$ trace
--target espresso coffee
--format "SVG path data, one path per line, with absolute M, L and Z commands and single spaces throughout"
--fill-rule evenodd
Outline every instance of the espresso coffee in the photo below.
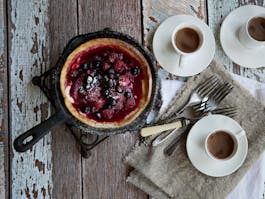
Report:
M 218 131 L 209 136 L 207 143 L 208 151 L 216 158 L 220 159 L 224 159 L 228 157 L 233 153 L 235 145 L 235 143 L 231 135 L 224 131 Z
M 249 33 L 252 38 L 258 41 L 265 41 L 265 18 L 261 17 L 258 17 L 254 18 L 249 21 L 248 30 Z
M 199 35 L 194 29 L 190 28 L 185 28 L 178 30 L 175 37 L 175 42 L 178 49 L 186 53 L 190 53 L 196 51 L 198 48 L 200 43 L 200 39 Z

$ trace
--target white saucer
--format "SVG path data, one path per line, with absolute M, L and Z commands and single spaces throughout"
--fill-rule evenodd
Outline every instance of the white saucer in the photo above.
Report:
M 256 68 L 260 67 L 265 66 L 265 47 L 255 50 L 246 48 L 242 45 L 238 39 L 238 33 L 241 26 L 246 23 L 249 18 L 256 15 L 265 13 L 265 8 L 259 6 L 251 5 L 247 5 L 238 8 L 230 13 L 225 19 L 222 24 L 220 32 L 220 39 L 222 47 L 227 56 L 234 62 L 239 65 L 250 68 Z
M 201 172 L 209 176 L 216 177 L 220 177 L 228 175 L 236 171 L 243 163 L 247 155 L 248 147 L 248 143 L 246 134 L 239 138 L 238 150 L 234 156 L 230 160 L 224 161 L 215 160 L 208 156 L 204 147 L 204 143 L 206 138 L 208 134 L 216 130 L 226 130 L 232 133 L 238 132 L 243 129 L 236 121 L 226 116 L 220 115 L 210 115 L 205 117 L 200 120 L 193 126 L 188 135 L 186 145 L 188 156 L 192 164 Z
M 197 18 L 190 15 L 177 15 L 168 18 L 159 26 L 155 33 L 153 40 L 153 51 L 156 58 L 159 64 L 168 72 L 178 76 L 183 76 L 183 77 L 196 75 L 205 69 L 209 65 L 212 60 L 214 56 L 215 50 L 215 40 L 213 35 L 210 29 L 204 22 Z M 179 24 L 183 22 L 187 22 L 190 21 L 200 27 L 205 35 L 205 41 L 201 48 L 197 53 L 193 55 L 189 55 L 181 67 L 178 66 L 178 59 L 179 55 L 175 52 L 171 43 L 171 35 L 175 27 Z

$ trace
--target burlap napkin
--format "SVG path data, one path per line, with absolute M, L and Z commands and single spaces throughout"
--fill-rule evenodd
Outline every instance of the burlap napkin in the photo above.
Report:
M 234 89 L 223 101 L 221 105 L 227 106 L 230 105 L 235 105 L 239 107 L 238 116 L 234 119 L 246 130 L 249 147 L 247 158 L 241 168 L 237 171 L 229 176 L 217 178 L 207 176 L 201 173 L 193 167 L 188 158 L 186 153 L 185 144 L 186 140 L 182 140 L 177 149 L 170 157 L 164 155 L 163 150 L 173 138 L 159 146 L 155 147 L 136 144 L 136 145 L 124 160 L 129 164 L 136 169 L 130 173 L 127 181 L 133 184 L 152 196 L 159 199 L 168 198 L 179 198 L 192 199 L 201 198 L 205 199 L 220 198 L 224 198 L 237 184 L 246 172 L 258 158 L 265 148 L 265 107 L 258 101 L 246 90 L 233 80 L 229 73 L 225 70 L 223 66 L 218 65 L 216 62 L 212 62 L 208 68 L 198 75 L 188 79 L 184 86 L 176 96 L 167 110 L 159 116 L 157 120 L 168 118 L 186 102 L 193 89 L 201 82 L 214 74 L 219 76 L 223 80 L 230 82 L 234 85 Z

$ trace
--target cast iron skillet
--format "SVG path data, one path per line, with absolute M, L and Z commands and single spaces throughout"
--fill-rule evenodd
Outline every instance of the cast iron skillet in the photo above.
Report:
M 37 142 L 53 127 L 57 125 L 65 122 L 70 125 L 74 126 L 88 133 L 99 135 L 111 135 L 115 134 L 124 133 L 128 131 L 134 132 L 140 129 L 145 125 L 146 119 L 153 106 L 155 102 L 154 98 L 155 99 L 158 93 L 158 83 L 157 74 L 155 70 L 155 61 L 152 55 L 144 49 L 145 48 L 141 45 L 134 39 L 130 36 L 119 32 L 113 31 L 107 28 L 101 31 L 100 31 L 77 36 L 71 39 L 65 48 L 61 56 L 56 64 L 56 68 L 52 75 L 52 86 L 54 93 L 51 93 L 55 96 L 56 112 L 52 116 L 43 122 L 27 131 L 19 136 L 14 140 L 14 146 L 15 150 L 19 152 L 23 152 L 29 149 Z M 65 61 L 70 53 L 76 48 L 83 43 L 87 41 L 96 38 L 114 38 L 122 40 L 132 45 L 140 51 L 146 59 L 149 65 L 152 76 L 152 89 L 150 101 L 146 107 L 140 115 L 128 125 L 121 127 L 110 129 L 96 128 L 83 123 L 75 118 L 67 109 L 64 102 L 60 89 L 60 73 Z

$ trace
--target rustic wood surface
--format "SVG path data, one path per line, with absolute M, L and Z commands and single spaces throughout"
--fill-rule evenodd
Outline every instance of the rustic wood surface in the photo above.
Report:
M 88 159 L 82 159 L 83 197 L 84 199 L 97 198 L 132 198 L 143 199 L 148 197 L 143 192 L 130 184 L 126 183 L 129 167 L 122 163 L 124 157 L 132 147 L 137 137 L 134 135 L 127 133 L 126 134 L 114 136 L 109 138 L 92 151 L 92 156 Z M 141 25 L 141 6 L 140 1 L 135 0 L 95 1 L 79 0 L 78 8 L 79 18 L 78 16 L 79 32 L 80 34 L 94 31 L 109 27 L 115 30 L 127 33 L 131 35 L 141 42 L 142 38 Z
M 7 49 L 6 31 L 5 26 L 6 28 L 6 13 L 5 4 L 1 2 L 0 7 L 0 198 L 3 198 L 8 197 L 8 185 L 9 175 L 8 168 L 9 164 L 8 157 L 8 110 L 7 83 L 7 52 L 6 47 Z
M 127 133 L 109 138 L 92 150 L 91 158 L 85 159 L 81 157 L 78 146 L 73 137 L 64 125 L 56 128 L 29 151 L 25 153 L 18 153 L 13 150 L 12 142 L 16 136 L 47 118 L 51 111 L 50 104 L 38 87 L 32 85 L 31 80 L 33 76 L 41 74 L 55 64 L 67 41 L 75 35 L 98 30 L 109 27 L 115 30 L 127 33 L 135 37 L 138 41 L 143 42 L 151 51 L 151 43 L 154 32 L 160 23 L 169 16 L 185 13 L 198 17 L 207 22 L 217 36 L 222 21 L 228 13 L 240 5 L 249 4 L 255 4 L 265 6 L 265 2 L 261 0 L 252 1 L 230 0 L 232 1 L 204 0 L 119 0 L 114 1 L 100 0 L 95 1 L 89 0 L 34 0 L 28 1 L 6 0 L 0 0 L 0 198 L 83 198 L 129 198 L 146 199 L 147 195 L 126 182 L 126 177 L 130 170 L 123 162 L 124 155 L 129 152 L 138 136 Z M 217 37 L 216 59 L 224 64 L 232 72 L 255 79 L 259 81 L 265 82 L 264 68 L 258 69 L 245 69 L 231 62 L 222 51 Z M 160 78 L 173 79 L 178 78 L 167 73 L 157 66 Z
M 9 87 L 10 97 L 10 130 L 11 134 L 10 136 L 11 144 L 17 136 L 33 126 L 39 123 L 47 117 L 49 113 L 49 104 L 46 98 L 40 90 L 35 86 L 31 82 L 32 77 L 40 74 L 48 69 L 49 65 L 49 58 L 48 49 L 50 49 L 48 42 L 48 34 L 46 26 L 48 23 L 48 0 L 20 1 L 12 0 L 8 2 L 8 8 L 9 14 L 8 18 L 9 44 L 9 67 L 10 83 Z M 18 153 L 11 148 L 10 157 L 12 164 L 10 169 L 12 174 L 12 180 L 10 184 L 12 198 L 44 198 L 51 193 L 52 166 L 51 155 L 51 138 L 50 133 L 34 146 L 31 150 L 24 153 Z
M 62 125 L 52 130 L 52 158 L 53 166 L 52 164 L 53 176 L 52 180 L 53 182 L 53 198 L 72 198 L 77 199 L 82 198 L 82 170 L 81 157 L 73 137 L 65 126 Z M 48 35 L 50 43 L 50 53 L 51 66 L 55 65 L 58 58 L 66 44 L 72 37 L 78 34 L 78 23 L 77 4 L 75 0 L 66 0 L 62 1 L 58 0 L 57 1 L 51 0 L 49 2 L 49 31 Z

